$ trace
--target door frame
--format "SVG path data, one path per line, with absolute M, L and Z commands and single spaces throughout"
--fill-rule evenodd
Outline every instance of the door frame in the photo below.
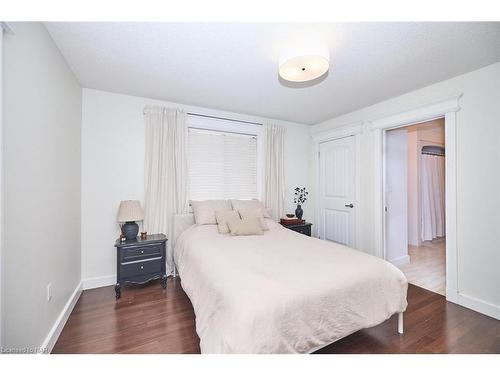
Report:
M 360 231 L 361 225 L 359 212 L 360 212 L 360 185 L 361 175 L 360 176 L 361 161 L 360 149 L 361 135 L 366 125 L 362 122 L 358 122 L 349 124 L 333 129 L 317 133 L 312 136 L 313 144 L 313 161 L 315 181 L 315 195 L 317 200 L 315 206 L 315 222 L 318 224 L 313 227 L 313 236 L 319 237 L 319 227 L 321 220 L 321 215 L 322 207 L 319 199 L 320 195 L 320 144 L 352 136 L 354 137 L 355 173 L 355 195 L 353 202 L 356 208 L 354 213 L 355 217 L 355 221 L 354 248 L 359 250 L 361 245 L 361 238 Z
M 445 166 L 446 218 L 446 300 L 458 303 L 459 288 L 458 283 L 457 221 L 457 174 L 456 161 L 457 157 L 456 122 L 456 114 L 460 109 L 459 101 L 463 94 L 460 93 L 433 103 L 373 121 L 368 125 L 374 136 L 375 202 L 375 212 L 376 240 L 376 254 L 385 260 L 385 239 L 386 227 L 385 202 L 385 140 L 387 131 L 440 118 L 445 118 L 445 143 L 446 155 Z
M 0 347 L 4 346 L 5 327 L 4 316 L 4 312 L 5 308 L 4 303 L 4 291 L 5 287 L 4 282 L 4 205 L 4 179 L 3 177 L 4 173 L 3 158 L 4 148 L 3 146 L 4 142 L 3 135 L 4 131 L 3 124 L 3 109 L 2 105 L 3 101 L 3 47 L 4 39 L 3 41 L 4 34 L 13 34 L 13 31 L 7 22 L 0 22 Z
M 393 259 L 388 259 L 387 254 L 387 232 L 386 234 L 387 226 L 386 224 L 387 220 L 387 211 L 385 211 L 386 207 L 388 206 L 387 201 L 387 196 L 386 192 L 387 184 L 387 131 L 383 131 L 383 161 L 382 165 L 383 169 L 383 203 L 384 217 L 383 248 L 383 253 L 382 258 L 388 261 L 397 266 L 406 264 L 410 262 L 410 258 L 407 252 L 406 257 L 400 257 Z M 408 167 L 408 160 L 406 164 L 406 167 Z M 399 128 L 393 128 L 392 131 Z M 407 244 L 408 246 L 408 239 Z M 408 211 L 407 214 L 408 217 Z

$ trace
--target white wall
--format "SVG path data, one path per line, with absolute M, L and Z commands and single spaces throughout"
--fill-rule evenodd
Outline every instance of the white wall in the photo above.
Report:
M 80 190 L 81 88 L 43 25 L 39 23 L 12 23 L 13 34 L 5 34 L 4 39 L 3 112 L 5 197 L 4 280 L 5 348 L 40 347 L 46 338 L 61 312 L 80 282 Z M 52 299 L 48 302 L 46 298 L 46 286 L 52 282 Z
M 113 244 L 119 233 L 119 229 L 116 223 L 116 214 L 120 200 L 129 199 L 143 200 L 144 186 L 143 170 L 144 158 L 144 135 L 143 108 L 149 104 L 180 107 L 193 112 L 235 119 L 259 122 L 269 121 L 262 118 L 207 109 L 89 89 L 83 89 L 82 145 L 82 277 L 84 281 L 84 287 L 94 287 L 115 282 L 116 262 Z M 293 204 L 293 189 L 297 186 L 305 186 L 310 189 L 311 171 L 310 165 L 311 147 L 307 126 L 274 120 L 286 127 L 285 156 L 286 202 L 285 208 L 287 212 L 293 212 L 295 208 Z M 314 204 L 304 204 L 305 218 L 312 218 Z
M 429 142 L 429 144 L 441 144 L 444 148 L 445 142 L 444 118 L 424 123 L 418 126 L 417 133 L 418 131 L 418 141 L 425 142 Z
M 500 316 L 500 232 L 500 157 L 500 62 L 486 67 L 338 117 L 312 127 L 312 133 L 328 130 L 335 127 L 374 120 L 432 103 L 458 93 L 463 93 L 460 103 L 461 109 L 457 114 L 457 209 L 458 285 L 459 293 L 484 310 L 493 311 Z M 374 137 L 372 131 L 366 127 L 362 135 L 361 158 L 362 167 L 361 198 L 364 212 L 360 213 L 362 218 L 362 238 L 361 249 L 369 253 L 375 253 L 376 237 L 373 226 L 375 207 L 375 182 L 373 157 L 374 153 Z

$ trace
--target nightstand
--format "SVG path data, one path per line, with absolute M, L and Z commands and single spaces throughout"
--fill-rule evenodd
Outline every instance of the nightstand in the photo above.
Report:
M 167 237 L 163 234 L 148 235 L 146 239 L 142 239 L 138 237 L 134 240 L 128 240 L 122 243 L 119 238 L 115 243 L 117 251 L 117 281 L 115 287 L 116 300 L 121 297 L 121 287 L 126 284 L 144 284 L 152 280 L 160 279 L 162 287 L 166 288 L 167 277 L 166 272 L 166 247 Z
M 283 225 L 284 227 L 292 230 L 302 234 L 306 235 L 310 237 L 311 235 L 311 228 L 313 224 L 307 222 L 303 224 L 290 225 L 288 226 Z

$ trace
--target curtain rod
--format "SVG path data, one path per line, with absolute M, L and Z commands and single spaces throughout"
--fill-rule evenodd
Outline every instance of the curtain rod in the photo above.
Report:
M 252 122 L 243 120 L 239 120 L 221 117 L 208 115 L 200 114 L 191 112 L 187 112 L 187 115 L 195 116 L 200 117 L 217 119 L 229 121 L 244 123 L 249 124 L 262 126 L 264 124 L 260 123 Z
M 201 117 L 208 118 L 217 119 L 235 122 L 244 123 L 254 125 L 262 126 L 264 124 L 260 123 L 254 122 L 249 121 L 232 119 L 228 118 L 215 116 L 202 114 L 191 112 L 186 112 L 187 115 Z M 146 108 L 145 107 L 142 114 L 146 114 Z

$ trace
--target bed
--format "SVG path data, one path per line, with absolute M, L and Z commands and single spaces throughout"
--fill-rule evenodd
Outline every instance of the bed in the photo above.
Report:
M 406 309 L 407 280 L 401 271 L 386 261 L 338 244 L 308 237 L 285 228 L 271 220 L 266 219 L 270 230 L 259 236 L 234 236 L 219 234 L 216 225 L 195 225 L 191 215 L 180 215 L 175 218 L 174 231 L 174 261 L 182 286 L 192 303 L 196 317 L 196 326 L 202 353 L 311 353 L 358 330 L 377 325 L 399 312 L 399 332 L 402 333 L 402 314 Z

